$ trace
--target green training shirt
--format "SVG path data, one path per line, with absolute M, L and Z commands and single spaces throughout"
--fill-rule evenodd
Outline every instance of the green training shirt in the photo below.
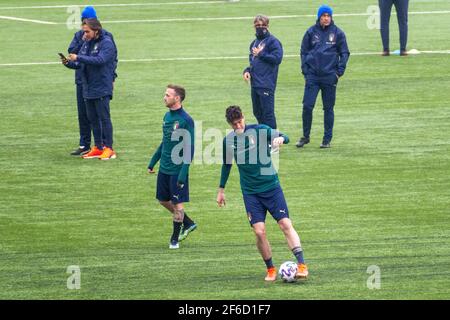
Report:
M 188 174 L 189 166 L 192 160 L 194 153 L 194 142 L 195 138 L 194 133 L 194 121 L 184 109 L 182 108 L 175 110 L 171 110 L 164 115 L 163 122 L 163 138 L 161 143 L 157 150 L 152 157 L 147 168 L 152 169 L 160 159 L 160 167 L 159 169 L 162 173 L 170 175 L 178 175 L 178 181 L 184 183 Z
M 283 137 L 286 145 L 289 141 L 289 137 L 273 129 L 266 125 L 246 125 L 243 133 L 239 135 L 233 131 L 224 138 L 223 143 L 223 161 L 220 184 L 220 188 L 224 188 L 228 179 L 232 165 L 233 158 L 239 168 L 241 189 L 243 194 L 256 194 L 272 190 L 279 185 L 279 179 L 272 163 L 270 151 L 271 142 L 277 137 Z

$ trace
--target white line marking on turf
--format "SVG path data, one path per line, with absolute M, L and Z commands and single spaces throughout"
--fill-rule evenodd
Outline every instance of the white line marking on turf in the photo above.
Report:
M 236 17 L 209 17 L 187 18 L 173 18 L 151 19 L 129 20 L 120 20 L 102 21 L 102 23 L 110 24 L 131 23 L 144 23 L 173 22 L 181 22 L 204 21 L 216 21 L 239 20 L 252 20 L 255 18 L 252 16 L 240 16 Z M 316 17 L 316 14 L 306 14 L 302 15 L 290 15 L 270 16 L 270 19 L 284 19 L 305 18 Z M 436 14 L 446 14 L 450 13 L 450 11 L 424 11 L 420 12 L 409 12 L 409 14 L 421 15 Z M 335 17 L 341 17 L 364 16 L 369 16 L 373 14 L 367 13 L 343 13 L 341 14 L 334 14 Z M 66 24 L 64 23 L 58 23 L 61 24 Z
M 119 63 L 123 63 L 146 62 L 156 62 L 179 61 L 188 61 L 211 60 L 225 60 L 248 59 L 248 56 L 220 56 L 216 57 L 184 57 L 164 58 L 130 59 L 123 59 L 119 60 Z M 27 63 L 8 63 L 0 64 L 0 67 L 21 66 L 49 65 L 61 64 L 61 62 L 31 62 Z M 436 51 L 420 51 L 415 54 L 450 54 L 450 50 L 438 50 Z M 359 52 L 355 53 L 351 53 L 351 56 L 378 55 L 382 54 L 379 52 Z M 298 54 L 284 55 L 284 58 L 299 58 Z
M 209 5 L 210 4 L 223 4 L 229 1 L 200 1 L 180 2 L 176 2 L 154 3 L 140 3 L 118 4 L 95 4 L 95 7 L 120 7 L 153 6 L 176 5 L 188 5 L 205 4 Z M 72 6 L 78 6 L 82 7 L 85 5 L 50 5 L 48 6 L 35 6 L 13 7 L 0 7 L 0 10 L 9 10 L 30 9 L 53 9 L 66 8 Z
M 47 24 L 54 25 L 58 24 L 58 23 L 46 21 L 39 20 L 27 19 L 15 17 L 7 16 L 0 16 L 0 19 L 9 20 L 18 21 L 29 22 L 41 24 Z
M 171 22 L 184 22 L 207 21 L 219 21 L 242 20 L 251 20 L 255 18 L 252 16 L 240 16 L 236 17 L 209 17 L 187 18 L 172 18 L 150 19 L 126 20 L 120 20 L 102 21 L 102 23 L 107 24 L 136 23 L 148 23 Z M 25 19 L 13 17 L 0 16 L 0 18 L 12 20 L 32 22 L 44 24 L 61 25 L 66 25 L 68 22 L 53 22 L 38 20 Z M 282 19 L 307 18 L 316 17 L 316 14 L 306 14 L 302 15 L 287 15 L 271 16 L 270 19 Z M 409 12 L 409 14 L 414 15 L 443 14 L 447 14 L 450 13 L 450 9 L 449 11 L 429 11 Z M 344 13 L 340 14 L 334 14 L 335 17 L 369 16 L 373 14 L 370 13 Z M 175 2 L 171 4 L 204 3 L 206 2 L 187 2 L 175 3 Z M 117 4 L 109 6 L 131 6 L 132 4 Z M 212 3 L 223 3 L 228 1 L 217 1 Z M 143 5 L 145 4 L 133 4 L 135 5 Z M 102 6 L 101 4 L 96 6 Z M 0 8 L 0 10 L 5 8 Z M 65 7 L 69 6 L 60 6 Z

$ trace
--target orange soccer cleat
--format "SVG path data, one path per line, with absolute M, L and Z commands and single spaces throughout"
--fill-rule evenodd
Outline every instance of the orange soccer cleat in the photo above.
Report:
M 299 263 L 298 266 L 297 272 L 295 277 L 297 278 L 295 279 L 305 279 L 307 278 L 309 273 L 308 270 L 307 265 L 303 263 Z
M 87 159 L 98 158 L 102 155 L 103 151 L 103 150 L 98 149 L 95 145 L 88 153 L 82 156 L 83 159 Z
M 265 278 L 265 281 L 275 281 L 277 277 L 277 271 L 275 267 L 272 267 L 267 269 L 267 274 Z
M 101 160 L 105 160 L 114 159 L 116 158 L 116 154 L 112 149 L 108 147 L 104 147 L 103 150 L 103 152 L 99 158 Z

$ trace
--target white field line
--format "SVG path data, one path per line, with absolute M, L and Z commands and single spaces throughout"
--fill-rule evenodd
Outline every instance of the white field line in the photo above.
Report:
M 231 60 L 248 59 L 248 56 L 219 56 L 217 57 L 185 57 L 163 58 L 134 59 L 120 59 L 118 63 L 128 63 L 151 62 L 159 62 L 182 61 L 191 61 L 224 60 Z M 29 66 L 44 65 L 54 65 L 61 64 L 61 62 L 25 62 L 23 63 L 8 63 L 0 64 L 0 67 Z M 435 51 L 420 51 L 420 53 L 427 54 L 450 54 L 450 50 L 439 50 Z M 378 55 L 382 54 L 379 52 L 359 52 L 355 53 L 351 53 L 351 56 Z M 300 58 L 299 54 L 284 55 L 284 58 Z
M 102 21 L 102 23 L 109 24 L 134 23 L 148 23 L 171 22 L 185 22 L 208 21 L 216 21 L 239 20 L 253 20 L 255 16 L 241 16 L 239 17 L 209 17 L 187 18 L 173 18 L 151 19 L 125 20 L 108 20 Z M 270 16 L 270 19 L 284 19 L 307 18 L 316 17 L 316 14 L 306 14 L 302 15 L 288 15 Z M 431 11 L 409 12 L 409 14 L 418 15 L 441 14 L 449 14 L 450 10 L 446 11 Z M 333 17 L 342 17 L 365 16 L 371 16 L 373 13 L 343 13 L 341 14 L 334 14 Z M 65 24 L 63 23 L 57 23 L 60 24 Z
M 95 7 L 133 7 L 152 6 L 156 6 L 179 5 L 194 5 L 201 4 L 205 5 L 218 4 L 223 4 L 229 1 L 204 1 L 174 2 L 152 3 L 139 3 L 117 4 L 95 4 Z M 37 6 L 27 6 L 19 7 L 21 6 L 13 7 L 0 7 L 0 10 L 9 10 L 32 9 L 55 9 L 66 8 L 75 6 L 84 7 L 84 5 L 59 5 Z
M 28 22 L 36 23 L 41 24 L 47 24 L 54 25 L 58 24 L 58 23 L 46 21 L 39 20 L 27 19 L 15 17 L 7 16 L 0 16 L 0 19 L 9 20 L 17 21 Z
M 220 0 L 212 0 L 208 1 L 185 1 L 171 2 L 149 3 L 137 3 L 115 4 L 96 4 L 95 7 L 127 7 L 150 6 L 160 6 L 183 5 L 206 5 L 223 4 L 233 2 L 238 2 L 240 1 Z M 57 5 L 35 6 L 27 6 L 5 7 L 0 6 L 0 10 L 9 10 L 32 9 L 55 9 L 66 8 L 76 6 L 83 7 L 84 5 L 77 4 L 72 5 L 68 4 L 69 5 Z M 266 3 L 275 2 L 294 2 L 298 0 L 255 0 L 255 2 L 268 2 Z
M 149 23 L 172 22 L 186 22 L 209 21 L 219 21 L 242 20 L 251 20 L 255 18 L 252 16 L 242 16 L 238 17 L 209 17 L 187 18 L 173 18 L 151 19 L 123 20 L 105 20 L 101 23 L 108 24 L 138 23 Z M 0 19 L 6 19 L 11 20 L 31 22 L 44 24 L 61 25 L 66 25 L 68 22 L 51 22 L 47 21 L 26 19 L 15 17 L 0 16 Z M 316 14 L 306 14 L 302 15 L 287 15 L 271 16 L 270 19 L 284 19 L 307 18 L 316 17 Z M 450 9 L 446 11 L 427 11 L 409 12 L 409 14 L 414 15 L 444 14 L 450 13 Z M 344 13 L 340 14 L 334 14 L 334 17 L 341 17 L 364 16 L 369 16 L 374 15 L 371 13 Z M 133 4 L 123 4 L 123 6 L 129 6 Z

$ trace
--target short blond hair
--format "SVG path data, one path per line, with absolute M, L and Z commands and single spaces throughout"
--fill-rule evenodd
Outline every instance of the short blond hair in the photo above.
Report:
M 262 25 L 268 26 L 269 24 L 269 18 L 267 16 L 260 14 L 259 14 L 255 16 L 254 20 L 254 24 L 259 21 L 260 21 L 264 24 Z

